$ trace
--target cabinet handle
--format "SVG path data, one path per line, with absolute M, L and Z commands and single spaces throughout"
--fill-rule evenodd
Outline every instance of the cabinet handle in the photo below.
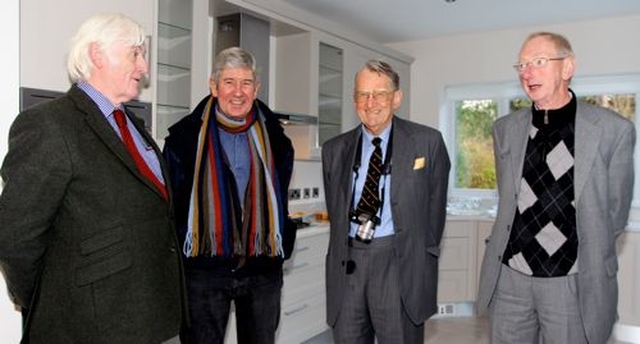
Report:
M 309 307 L 310 306 L 306 303 L 292 310 L 288 311 L 284 311 L 285 316 L 289 316 L 299 312 Z
M 301 247 L 296 250 L 296 252 L 300 252 L 305 251 L 309 249 L 309 246 L 303 246 L 305 247 Z
M 307 262 L 305 262 L 297 265 L 295 265 L 290 269 L 292 270 L 305 267 L 306 266 L 310 264 Z

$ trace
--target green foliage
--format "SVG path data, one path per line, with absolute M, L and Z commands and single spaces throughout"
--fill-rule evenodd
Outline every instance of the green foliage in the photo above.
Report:
M 491 135 L 493 122 L 497 117 L 497 102 L 490 100 L 468 100 L 456 102 L 456 158 L 457 167 L 456 176 L 456 187 L 463 188 L 494 189 L 496 184 L 492 139 Z

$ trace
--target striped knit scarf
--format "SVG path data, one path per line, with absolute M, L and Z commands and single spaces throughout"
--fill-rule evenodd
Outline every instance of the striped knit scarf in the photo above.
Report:
M 186 256 L 193 257 L 202 255 L 223 257 L 274 256 L 285 257 L 282 245 L 282 229 L 284 225 L 284 212 L 282 208 L 280 190 L 272 152 L 263 117 L 256 103 L 243 124 L 235 127 L 230 127 L 228 121 L 223 123 L 216 120 L 215 108 L 212 96 L 205 108 L 199 136 L 190 202 L 187 234 L 183 249 Z M 250 156 L 250 175 L 245 196 L 244 211 L 240 208 L 237 194 L 218 133 L 218 127 L 232 133 L 247 132 Z

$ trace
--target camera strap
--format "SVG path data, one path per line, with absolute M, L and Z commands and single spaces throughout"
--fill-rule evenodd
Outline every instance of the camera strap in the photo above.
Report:
M 383 177 L 381 190 L 377 190 L 380 194 L 380 205 L 378 210 L 379 218 L 382 218 L 382 210 L 384 206 L 386 179 L 391 172 L 391 165 L 393 134 L 393 128 L 392 126 L 388 139 L 385 156 L 383 163 L 383 168 L 382 175 Z M 363 133 L 361 132 L 359 136 L 356 153 L 352 169 L 355 174 L 352 190 L 352 199 L 351 197 L 349 216 L 355 213 L 354 207 L 355 201 L 355 194 L 356 182 L 359 176 L 358 172 L 361 166 L 363 143 Z

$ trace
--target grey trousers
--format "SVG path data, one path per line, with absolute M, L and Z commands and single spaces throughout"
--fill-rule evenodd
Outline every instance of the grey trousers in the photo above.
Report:
M 373 240 L 370 244 L 365 244 L 355 240 L 351 241 L 350 258 L 356 266 L 353 272 L 347 275 L 347 288 L 341 310 L 333 330 L 333 336 L 335 343 L 356 344 L 373 344 L 375 339 L 380 344 L 424 344 L 424 324 L 416 325 L 409 319 L 403 307 L 400 295 L 397 260 L 393 250 L 393 235 Z
M 495 293 L 489 308 L 489 316 L 491 331 L 491 344 L 509 344 L 513 343 L 526 344 L 537 344 L 541 342 L 545 344 L 587 344 L 587 339 L 583 328 L 577 291 L 577 274 L 560 277 L 533 277 L 522 274 L 503 264 Z

